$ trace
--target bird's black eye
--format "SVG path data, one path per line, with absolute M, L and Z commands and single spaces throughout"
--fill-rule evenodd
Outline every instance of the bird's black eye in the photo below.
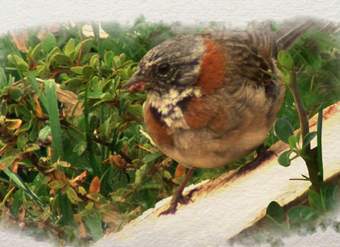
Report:
M 157 69 L 157 74 L 161 76 L 167 76 L 169 73 L 171 69 L 170 65 L 167 63 L 163 63 L 159 65 Z

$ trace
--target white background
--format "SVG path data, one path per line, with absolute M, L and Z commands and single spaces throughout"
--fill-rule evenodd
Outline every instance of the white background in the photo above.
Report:
M 51 23 L 70 20 L 116 20 L 124 22 L 130 22 L 141 14 L 145 15 L 148 19 L 153 21 L 162 20 L 168 22 L 179 21 L 193 23 L 201 21 L 226 21 L 235 24 L 255 19 L 280 18 L 284 18 L 299 15 L 311 15 L 335 20 L 340 18 L 340 0 L 285 0 L 281 1 L 273 0 L 184 0 L 177 1 L 171 0 L 110 0 L 112 1 L 97 0 L 0 0 L 0 33 L 10 29 L 27 27 L 34 25 Z
M 234 26 L 243 24 L 251 20 L 276 19 L 280 19 L 292 17 L 297 15 L 312 16 L 340 21 L 340 0 L 308 0 L 287 0 L 283 1 L 265 0 L 192 0 L 185 1 L 147 0 L 118 0 L 114 1 L 94 0 L 87 1 L 75 0 L 55 0 L 51 1 L 43 0 L 0 0 L 0 34 L 15 29 L 19 29 L 42 24 L 48 24 L 66 21 L 82 21 L 86 20 L 105 21 L 113 20 L 125 23 L 131 23 L 134 19 L 142 14 L 150 21 L 159 21 L 170 22 L 179 21 L 183 23 L 192 23 L 212 21 L 225 22 Z M 7 232 L 5 226 L 0 227 L 0 247 L 15 246 L 48 246 L 48 244 L 42 243 L 36 243 L 32 240 L 12 231 Z M 339 236 L 332 232 L 321 233 L 317 236 L 312 237 L 299 242 L 298 246 L 340 246 Z

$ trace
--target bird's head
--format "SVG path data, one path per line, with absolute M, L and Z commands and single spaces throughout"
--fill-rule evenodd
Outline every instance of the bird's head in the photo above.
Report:
M 143 91 L 155 93 L 161 95 L 167 93 L 171 90 L 175 90 L 181 92 L 191 87 L 201 87 L 205 88 L 214 87 L 214 83 L 220 83 L 223 79 L 221 74 L 223 69 L 224 59 L 218 45 L 208 38 L 198 35 L 183 35 L 163 42 L 146 53 L 139 63 L 135 73 L 124 86 L 132 91 Z M 202 84 L 211 84 L 205 85 Z
M 214 94 L 215 90 L 223 87 L 225 79 L 225 55 L 219 43 L 207 37 L 200 35 L 194 36 L 190 34 L 185 36 L 180 36 L 164 42 L 150 50 L 141 60 L 135 73 L 125 86 L 131 91 L 145 91 L 148 95 L 147 105 L 150 106 L 155 117 L 164 122 L 171 128 L 186 128 L 188 127 L 184 120 L 183 113 L 190 103 L 196 98 L 200 98 L 204 95 Z

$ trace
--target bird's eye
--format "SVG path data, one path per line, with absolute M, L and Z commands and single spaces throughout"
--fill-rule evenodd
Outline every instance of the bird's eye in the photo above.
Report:
M 164 64 L 160 64 L 157 69 L 157 74 L 161 76 L 167 76 L 170 71 L 171 68 L 169 64 L 167 63 L 162 63 Z

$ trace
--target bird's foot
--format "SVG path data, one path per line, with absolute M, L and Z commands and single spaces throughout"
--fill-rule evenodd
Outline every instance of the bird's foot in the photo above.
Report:
M 266 146 L 262 144 L 261 146 L 256 149 L 256 156 L 253 162 L 260 162 L 260 163 L 272 156 L 274 154 L 275 154 L 271 149 L 270 151 L 268 146 L 267 148 Z
M 168 209 L 165 210 L 160 213 L 159 216 L 163 215 L 174 214 L 177 210 L 178 205 L 180 204 L 184 205 L 187 204 L 192 201 L 192 195 L 198 190 L 196 189 L 192 189 L 189 193 L 185 195 L 176 193 L 172 198 L 169 206 Z
M 191 190 L 187 195 L 183 195 L 183 191 L 186 185 L 191 177 L 193 173 L 193 169 L 191 167 L 187 173 L 183 181 L 176 191 L 172 197 L 169 207 L 169 208 L 159 214 L 159 216 L 164 215 L 170 214 L 174 214 L 176 212 L 178 204 L 186 204 L 190 202 L 191 200 L 192 194 L 197 190 L 195 189 Z
M 271 157 L 276 153 L 271 150 L 270 150 L 263 145 L 262 145 L 257 149 L 256 150 L 256 155 L 255 159 L 249 162 L 240 169 L 241 174 L 243 172 L 249 171 L 254 169 L 263 163 L 263 162 Z

